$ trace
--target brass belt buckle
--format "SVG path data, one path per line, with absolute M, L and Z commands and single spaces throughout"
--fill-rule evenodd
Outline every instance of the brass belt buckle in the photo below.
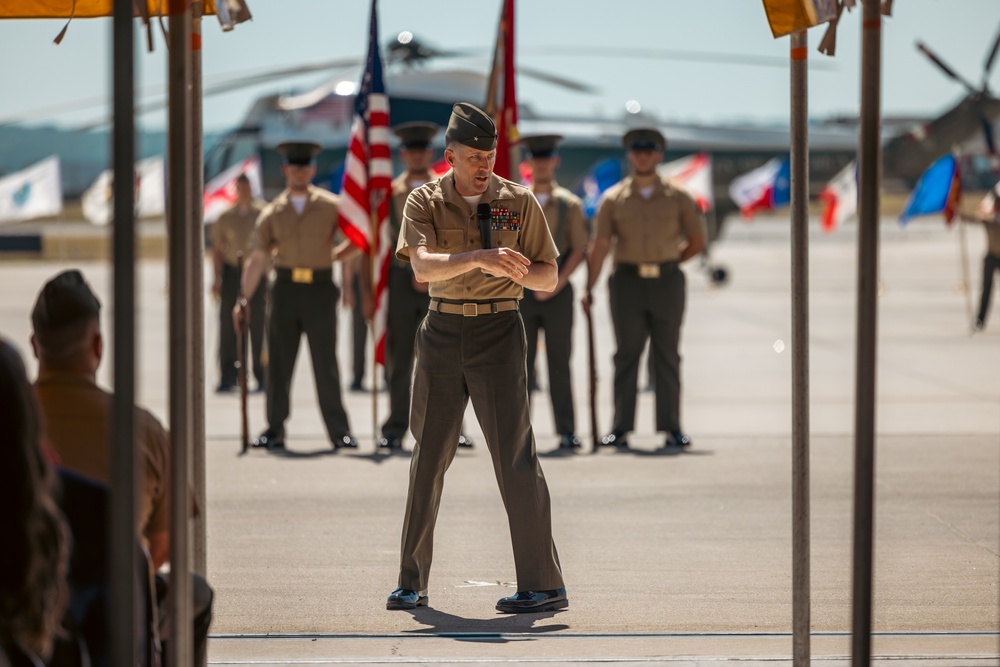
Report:
M 660 267 L 658 264 L 646 263 L 641 263 L 638 265 L 639 275 L 642 278 L 660 278 Z
M 478 304 L 474 303 L 462 303 L 462 313 L 464 317 L 473 317 L 478 316 Z
M 298 283 L 311 284 L 313 281 L 313 270 L 308 268 L 292 268 L 292 282 Z

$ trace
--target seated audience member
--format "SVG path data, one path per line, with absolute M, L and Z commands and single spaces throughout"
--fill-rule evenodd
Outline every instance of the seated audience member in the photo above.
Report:
M 100 324 L 100 302 L 78 270 L 59 273 L 42 287 L 32 312 L 32 346 L 39 365 L 38 378 L 35 384 L 44 431 L 64 467 L 105 484 L 110 484 L 112 457 L 110 435 L 113 395 L 97 385 L 96 375 L 103 356 L 103 340 Z M 169 492 L 170 486 L 169 437 L 162 425 L 150 412 L 137 406 L 135 414 L 136 447 L 144 472 L 144 490 L 138 510 L 138 531 L 149 551 L 154 569 L 158 569 L 167 562 L 169 555 Z M 194 574 L 194 664 L 204 664 L 208 630 L 210 625 L 213 593 L 202 577 Z M 166 575 L 158 572 L 156 589 L 160 603 L 160 636 L 164 641 L 169 635 L 166 608 Z

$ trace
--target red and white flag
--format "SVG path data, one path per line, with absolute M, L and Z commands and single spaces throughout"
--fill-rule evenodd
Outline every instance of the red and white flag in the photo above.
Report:
M 385 90 L 382 61 L 378 45 L 377 0 L 372 0 L 371 9 L 368 56 L 355 102 L 355 111 L 341 189 L 340 226 L 346 237 L 371 258 L 374 269 L 373 291 L 374 307 L 373 336 L 376 362 L 384 364 L 388 300 L 388 270 L 395 246 L 389 215 L 392 168 L 389 126 L 389 100 Z
M 498 135 L 494 173 L 501 177 L 518 181 L 519 150 L 517 146 L 520 137 L 517 129 L 518 111 L 516 94 L 515 67 L 514 0 L 503 0 L 493 60 L 489 80 L 485 111 L 493 116 Z
M 447 173 L 451 168 L 446 159 L 443 157 L 431 165 L 431 173 L 437 178 L 439 178 Z
M 237 198 L 236 185 L 236 179 L 241 174 L 246 174 L 249 180 L 254 197 L 262 198 L 263 194 L 260 165 L 260 159 L 256 156 L 251 156 L 223 171 L 206 184 L 203 196 L 203 218 L 206 223 L 216 221 L 220 214 L 235 203 Z
M 730 197 L 739 206 L 742 216 L 749 220 L 759 211 L 772 211 L 780 207 L 787 206 L 790 202 L 790 158 L 773 158 L 761 166 L 733 179 L 729 187 Z
M 857 214 L 858 195 L 857 176 L 857 163 L 853 160 L 831 180 L 819 194 L 820 200 L 824 202 L 824 208 L 821 220 L 822 229 L 829 234 L 844 223 L 848 218 Z
M 703 213 L 714 208 L 714 197 L 712 179 L 712 168 L 711 155 L 704 153 L 698 153 L 667 163 L 662 164 L 656 169 L 660 176 L 674 182 L 689 192 L 695 199 L 699 207 Z

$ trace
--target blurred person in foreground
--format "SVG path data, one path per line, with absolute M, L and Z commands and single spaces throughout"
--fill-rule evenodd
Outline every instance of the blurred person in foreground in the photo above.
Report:
M 67 576 L 69 540 L 68 532 L 53 497 L 55 477 L 42 452 L 40 424 L 37 405 L 20 356 L 9 343 L 0 339 L 0 422 L 5 426 L 5 435 L 0 446 L 0 531 L 5 539 L 0 551 L 0 663 L 15 665 L 36 665 L 49 658 L 68 599 Z
M 50 279 L 40 291 L 31 315 L 33 330 L 31 341 L 39 366 L 35 388 L 39 403 L 43 431 L 63 467 L 110 486 L 112 465 L 111 426 L 113 395 L 97 385 L 96 374 L 103 357 L 103 339 L 100 323 L 100 302 L 78 270 L 67 270 Z M 136 446 L 145 474 L 142 496 L 139 500 L 137 529 L 147 546 L 154 570 L 160 569 L 169 559 L 170 453 L 168 432 L 149 411 L 136 406 L 135 419 Z M 205 664 L 208 631 L 212 616 L 213 592 L 203 577 L 192 573 L 194 664 Z M 166 597 L 168 575 L 157 572 L 156 590 L 160 609 L 160 637 L 169 637 Z M 198 501 L 191 490 L 193 513 L 198 513 Z

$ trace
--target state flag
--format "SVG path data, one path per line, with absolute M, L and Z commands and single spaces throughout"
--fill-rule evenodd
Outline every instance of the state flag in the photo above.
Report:
M 58 156 L 51 156 L 24 169 L 0 178 L 0 224 L 56 215 L 62 213 L 62 194 L 60 176 L 60 162 Z
M 790 202 L 790 163 L 788 158 L 773 158 L 760 167 L 738 177 L 731 182 L 729 190 L 731 198 L 738 205 L 743 216 L 749 220 L 757 211 L 770 211 L 780 207 L 787 206 Z
M 828 233 L 832 232 L 849 218 L 857 215 L 858 201 L 857 166 L 856 161 L 852 160 L 849 164 L 830 180 L 819 194 L 819 199 L 825 204 L 821 220 L 822 229 Z

